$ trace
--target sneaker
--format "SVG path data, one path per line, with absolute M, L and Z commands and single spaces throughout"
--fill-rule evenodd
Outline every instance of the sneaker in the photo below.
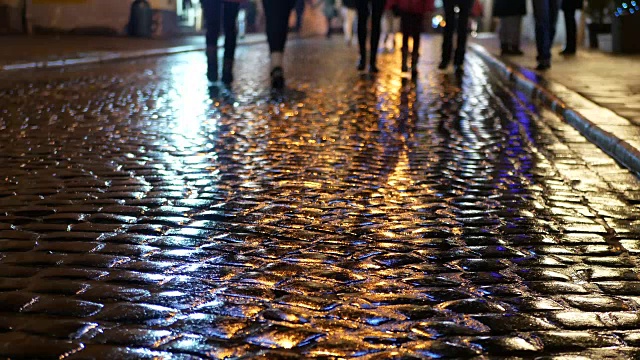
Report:
M 544 71 L 550 69 L 551 66 L 550 63 L 546 62 L 543 62 L 539 63 L 535 69 L 535 70 L 540 71 Z

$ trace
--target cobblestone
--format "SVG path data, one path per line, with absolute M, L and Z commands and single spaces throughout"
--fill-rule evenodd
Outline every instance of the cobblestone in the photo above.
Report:
M 439 358 L 632 359 L 640 357 L 640 280 L 638 276 L 638 180 L 583 138 L 570 125 L 498 80 L 477 56 L 470 54 L 462 77 L 436 71 L 437 44 L 427 38 L 417 83 L 400 78 L 398 53 L 381 55 L 381 73 L 375 77 L 355 75 L 354 56 L 339 41 L 294 40 L 287 65 L 289 90 L 271 94 L 262 58 L 266 45 L 239 48 L 236 83 L 231 91 L 206 87 L 204 55 L 195 53 L 142 61 L 0 77 L 0 255 L 0 357 L 15 359 L 174 359 L 237 358 L 300 359 L 309 358 L 420 359 Z

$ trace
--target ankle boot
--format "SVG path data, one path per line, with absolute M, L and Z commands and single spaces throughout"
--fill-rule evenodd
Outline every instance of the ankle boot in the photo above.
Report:
M 222 78 L 222 82 L 225 84 L 231 84 L 233 81 L 233 64 L 234 60 L 229 58 L 225 58 L 223 61 Z
M 217 52 L 217 48 L 206 48 L 207 64 L 208 65 L 207 72 L 207 77 L 209 81 L 214 82 L 218 80 L 218 67 Z

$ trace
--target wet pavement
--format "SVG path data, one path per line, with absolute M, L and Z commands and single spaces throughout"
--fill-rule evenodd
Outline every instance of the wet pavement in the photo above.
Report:
M 417 82 L 400 78 L 399 54 L 381 56 L 381 72 L 377 77 L 359 76 L 354 69 L 356 56 L 340 42 L 316 39 L 291 42 L 287 68 L 289 90 L 276 94 L 268 90 L 266 44 L 239 48 L 236 81 L 231 92 L 207 87 L 203 53 L 63 70 L 0 75 L 0 332 L 0 357 L 15 359 L 301 359 L 558 358 L 567 359 L 600 358 L 631 359 L 640 357 L 640 206 L 640 182 L 553 114 L 503 84 L 474 54 L 469 54 L 464 77 L 437 71 L 437 42 L 427 39 Z

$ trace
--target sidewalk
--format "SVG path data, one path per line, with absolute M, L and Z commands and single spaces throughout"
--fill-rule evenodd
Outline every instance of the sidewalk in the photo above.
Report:
M 640 171 L 640 65 L 640 55 L 616 55 L 588 49 L 580 49 L 576 57 L 565 57 L 558 55 L 561 49 L 559 46 L 553 49 L 552 69 L 543 73 L 537 73 L 532 70 L 536 65 L 536 54 L 535 45 L 531 43 L 524 44 L 525 57 L 500 57 L 499 41 L 496 36 L 491 35 L 474 39 L 474 43 L 482 46 L 472 45 L 472 49 L 481 54 L 484 47 L 495 61 L 490 58 L 484 58 L 495 67 L 504 66 L 501 70 L 512 69 L 511 79 L 523 87 L 531 89 L 537 88 L 534 95 L 540 98 L 546 97 L 550 99 L 548 105 L 556 107 L 556 111 L 570 115 L 576 119 L 567 119 L 592 141 L 637 173 Z M 625 157 L 634 156 L 636 159 L 620 159 L 615 153 L 621 146 Z M 595 131 L 599 134 L 590 134 Z
M 123 37 L 56 35 L 18 36 L 0 36 L 0 47 L 11 50 L 0 54 L 0 71 L 25 69 L 57 67 L 76 64 L 91 63 L 177 53 L 181 52 L 203 50 L 205 46 L 205 36 L 190 36 L 168 39 L 146 39 Z M 265 34 L 250 34 L 238 41 L 240 45 L 265 41 Z

